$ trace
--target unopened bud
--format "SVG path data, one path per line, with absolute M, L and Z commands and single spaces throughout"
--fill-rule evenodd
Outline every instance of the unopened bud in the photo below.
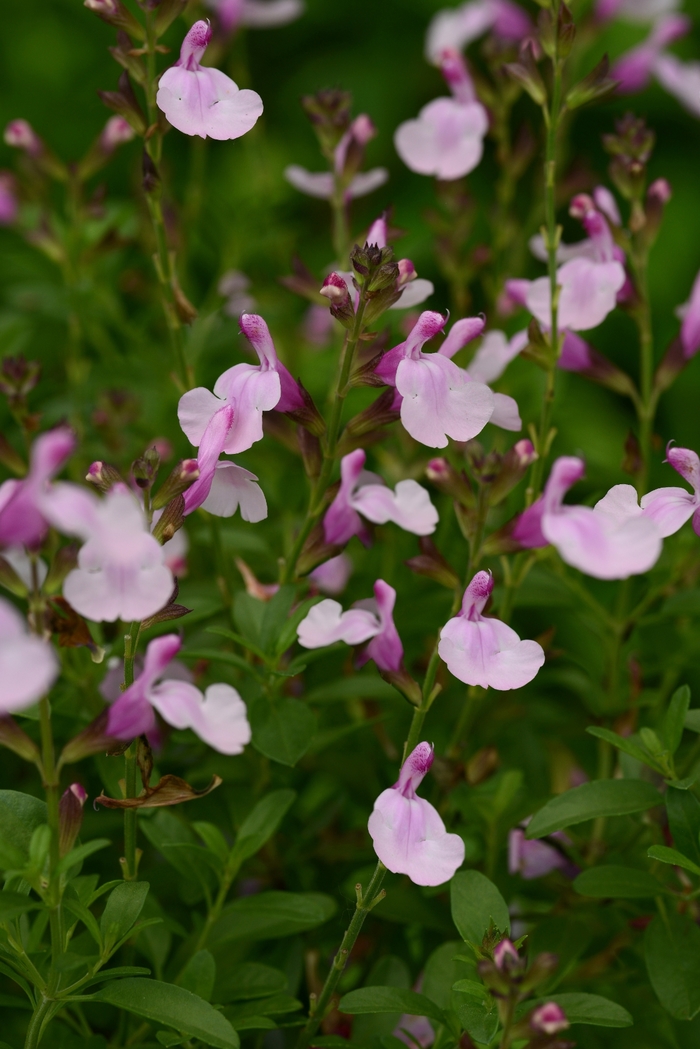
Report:
M 141 24 L 121 2 L 121 0 L 84 0 L 84 6 L 108 24 L 125 31 L 137 39 L 144 40 L 146 36 L 145 28 Z
M 45 148 L 42 141 L 27 121 L 22 119 L 17 119 L 12 121 L 5 127 L 4 140 L 7 145 L 21 150 L 36 159 L 43 154 Z
M 459 585 L 460 580 L 456 572 L 443 556 L 434 543 L 429 537 L 424 536 L 419 538 L 420 554 L 406 561 L 406 565 L 417 574 L 430 578 L 451 590 L 455 590 Z
M 160 462 L 160 457 L 155 448 L 149 448 L 144 452 L 143 456 L 139 457 L 132 463 L 131 472 L 136 485 L 143 490 L 150 489 L 156 478 Z
M 591 211 L 595 210 L 595 205 L 592 197 L 585 193 L 581 193 L 574 196 L 570 202 L 569 211 L 570 216 L 580 221 L 586 217 Z
M 402 287 L 417 278 L 417 272 L 412 261 L 408 259 L 401 259 L 398 263 L 398 287 Z
M 71 851 L 80 831 L 83 817 L 83 808 L 88 794 L 79 783 L 73 783 L 63 794 L 59 803 L 59 853 L 62 858 Z
M 320 290 L 320 294 L 328 299 L 333 305 L 338 306 L 345 303 L 349 298 L 349 292 L 346 284 L 343 278 L 337 273 L 333 272 L 326 277 Z
M 506 971 L 521 966 L 522 962 L 515 947 L 509 938 L 504 938 L 498 943 L 493 952 L 493 960 L 499 971 Z
M 103 493 L 107 492 L 116 484 L 124 484 L 123 479 L 115 467 L 101 461 L 96 461 L 91 464 L 86 475 L 85 480 Z
M 415 707 L 419 707 L 422 699 L 422 693 L 420 685 L 411 676 L 402 664 L 399 670 L 395 671 L 379 669 L 380 676 L 386 681 L 403 694 L 408 701 Z
M 162 514 L 153 529 L 152 535 L 162 544 L 166 544 L 172 538 L 182 525 L 184 521 L 184 517 L 185 503 L 183 495 L 180 494 L 170 501 L 165 507 Z
M 144 135 L 148 126 L 146 118 L 139 104 L 130 81 L 128 72 L 124 70 L 119 78 L 117 91 L 99 91 L 98 95 L 104 104 L 126 120 L 138 135 Z
M 538 455 L 530 439 L 521 439 L 501 459 L 500 468 L 494 480 L 489 493 L 489 501 L 491 505 L 495 505 L 503 499 L 522 479 L 530 465 L 536 461 Z
M 672 190 L 669 182 L 664 178 L 658 178 L 650 184 L 647 190 L 647 199 L 657 201 L 662 205 L 668 204 L 672 196 Z
M 116 115 L 108 119 L 108 120 L 99 138 L 99 144 L 100 148 L 104 154 L 111 154 L 119 146 L 130 141 L 134 138 L 135 134 L 133 129 L 127 120 L 123 116 Z
M 523 87 L 537 105 L 544 106 L 547 101 L 547 91 L 543 80 L 537 67 L 530 42 L 527 42 L 521 49 L 518 62 L 505 64 L 503 67 L 509 76 Z
M 26 761 L 35 763 L 39 765 L 41 760 L 39 749 L 32 739 L 28 736 L 10 716 L 3 714 L 0 718 L 0 744 L 13 751 Z
M 184 493 L 199 477 L 200 473 L 198 461 L 194 459 L 187 459 L 180 462 L 173 470 L 165 482 L 152 499 L 152 509 L 157 510 L 163 507 L 172 499 Z
M 461 505 L 470 507 L 475 505 L 475 497 L 466 474 L 462 471 L 457 472 L 446 459 L 440 457 L 429 460 L 426 470 L 426 477 L 442 492 L 449 495 Z
M 118 741 L 107 735 L 107 726 L 109 715 L 109 709 L 105 709 L 81 732 L 66 743 L 60 756 L 59 765 L 72 764 L 94 754 L 109 752 L 119 745 Z
M 553 1002 L 549 1002 L 536 1008 L 529 1017 L 529 1022 L 530 1026 L 534 1031 L 549 1035 L 554 1034 L 567 1029 L 570 1025 L 562 1008 L 557 1004 Z

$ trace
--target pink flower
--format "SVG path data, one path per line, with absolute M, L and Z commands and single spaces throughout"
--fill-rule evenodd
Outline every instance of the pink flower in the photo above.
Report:
M 284 177 L 294 188 L 307 195 L 322 199 L 330 199 L 336 191 L 336 185 L 342 184 L 345 202 L 368 194 L 386 182 L 390 176 L 386 168 L 376 168 L 366 172 L 356 172 L 364 155 L 364 150 L 367 144 L 376 134 L 376 129 L 367 115 L 361 113 L 352 123 L 337 145 L 334 152 L 333 171 L 312 173 L 298 165 L 291 165 L 284 169 Z
M 121 116 L 116 115 L 108 119 L 99 139 L 99 145 L 103 153 L 110 154 L 121 145 L 130 141 L 134 138 L 135 133 L 131 126 L 125 118 Z
M 7 714 L 23 710 L 42 697 L 50 688 L 59 672 L 59 664 L 54 651 L 46 641 L 28 633 L 26 622 L 10 602 L 0 599 L 0 714 Z
M 215 516 L 228 517 L 233 515 L 239 507 L 243 520 L 255 523 L 267 517 L 267 506 L 264 494 L 257 483 L 257 476 L 229 460 L 220 460 L 220 456 L 229 442 L 229 435 L 234 417 L 234 408 L 230 405 L 225 405 L 215 412 L 202 435 L 198 454 L 199 478 L 184 492 L 185 514 L 189 514 L 200 507 Z
M 332 595 L 340 594 L 344 590 L 353 571 L 353 563 L 347 554 L 342 553 L 317 566 L 309 575 L 309 578 L 320 592 Z
M 642 44 L 626 53 L 615 62 L 610 73 L 611 77 L 619 82 L 618 91 L 625 94 L 638 92 L 644 89 L 650 81 L 662 52 L 668 45 L 688 32 L 691 24 L 689 19 L 682 15 L 670 14 L 655 22 L 648 38 Z
M 49 525 L 43 510 L 42 501 L 52 479 L 61 469 L 76 447 L 75 434 L 66 427 L 58 427 L 38 437 L 33 443 L 28 474 L 23 480 L 11 479 L 0 485 L 0 545 L 22 544 L 32 546 L 40 544 L 48 530 Z
M 552 1035 L 567 1029 L 570 1025 L 562 1008 L 554 1002 L 549 1002 L 538 1007 L 530 1014 L 529 1021 L 531 1028 L 537 1032 L 548 1035 Z
M 4 134 L 4 140 L 7 145 L 21 150 L 34 158 L 39 157 L 44 151 L 44 144 L 29 123 L 22 119 L 15 119 L 7 124 Z
M 483 341 L 466 370 L 470 378 L 474 381 L 489 385 L 499 379 L 510 362 L 518 356 L 528 343 L 528 334 L 526 329 L 515 333 L 510 339 L 503 331 L 493 330 L 484 334 Z
M 279 360 L 266 322 L 257 314 L 242 314 L 239 321 L 243 334 L 248 338 L 259 358 L 260 365 L 242 363 L 235 365 L 223 373 L 216 382 L 213 393 L 202 387 L 190 390 L 181 397 L 178 407 L 178 418 L 183 431 L 194 446 L 201 444 L 205 430 L 215 415 L 225 405 L 230 404 L 234 408 L 232 424 L 223 451 L 232 455 L 246 450 L 263 437 L 262 413 L 276 408 L 280 411 L 291 411 L 304 406 L 296 383 L 286 368 Z
M 496 966 L 500 971 L 508 970 L 514 966 L 520 966 L 521 960 L 515 947 L 510 939 L 505 938 L 498 943 L 493 952 L 493 959 Z
M 433 1045 L 435 1038 L 435 1033 L 427 1017 L 404 1014 L 399 1020 L 392 1035 L 413 1049 L 418 1045 L 425 1049 Z
M 680 6 L 680 0 L 597 0 L 595 12 L 598 20 L 603 21 L 619 17 L 631 22 L 645 22 L 652 21 L 662 15 L 675 10 Z
M 398 287 L 403 288 L 399 299 L 388 308 L 394 310 L 411 308 L 424 302 L 434 291 L 434 286 L 432 282 L 423 278 L 418 278 L 412 262 L 406 258 L 398 261 L 399 271 Z M 384 214 L 374 221 L 367 234 L 366 243 L 382 248 L 387 246 L 387 223 Z M 345 281 L 356 309 L 359 295 L 353 284 L 353 273 L 341 273 L 342 277 Z
M 593 192 L 593 199 L 596 207 L 614 226 L 621 227 L 622 221 L 618 206 L 614 196 L 610 190 L 606 187 L 601 185 L 596 187 Z
M 216 684 L 209 686 L 204 694 L 190 682 L 165 677 L 168 665 L 182 646 L 178 635 L 168 634 L 151 641 L 147 648 L 142 672 L 110 708 L 107 729 L 108 735 L 118 739 L 129 740 L 143 734 L 153 734 L 157 727 L 155 711 L 169 724 L 178 729 L 190 728 L 205 742 L 220 753 L 231 755 L 240 754 L 251 737 L 245 704 L 236 690 L 228 684 Z
M 13 224 L 17 217 L 19 210 L 19 206 L 16 189 L 16 183 L 14 177 L 10 172 L 0 171 L 0 226 L 8 226 Z
M 422 741 L 410 754 L 403 765 L 397 782 L 378 796 L 368 823 L 368 828 L 377 856 L 390 872 L 408 875 L 415 884 L 432 886 L 447 883 L 464 861 L 464 844 L 459 835 L 447 833 L 443 821 L 435 808 L 424 799 L 417 796 L 416 791 L 433 762 L 433 746 Z
M 174 587 L 173 575 L 164 564 L 164 549 L 149 532 L 143 510 L 134 496 L 123 484 L 115 485 L 102 500 L 89 491 L 69 483 L 57 484 L 43 499 L 42 508 L 52 524 L 65 534 L 78 536 L 85 541 L 78 554 L 78 567 L 67 575 L 63 588 L 64 597 L 78 613 L 93 621 L 140 620 L 152 615 L 165 605 Z
M 237 270 L 229 270 L 224 273 L 218 282 L 217 289 L 218 293 L 227 299 L 222 308 L 225 314 L 236 319 L 243 313 L 253 312 L 257 304 L 249 290 L 251 281 L 245 274 Z
M 688 301 L 676 309 L 676 313 L 682 320 L 680 336 L 685 359 L 688 360 L 694 356 L 700 348 L 700 271 L 694 281 Z
M 674 55 L 669 53 L 665 53 L 658 56 L 654 66 L 654 74 L 661 85 L 682 104 L 691 115 L 700 118 L 700 61 L 683 62 Z
M 616 485 L 593 507 L 564 505 L 563 498 L 568 489 L 583 476 L 585 468 L 583 460 L 573 457 L 560 457 L 553 465 L 543 495 L 519 517 L 512 536 L 526 549 L 553 544 L 565 562 L 587 574 L 599 579 L 619 579 L 645 572 L 654 565 L 661 551 L 661 535 L 659 529 L 639 508 L 635 489 L 630 485 Z
M 508 865 L 510 874 L 518 874 L 527 880 L 543 877 L 555 870 L 562 869 L 571 873 L 574 868 L 567 858 L 555 848 L 546 842 L 538 840 L 527 840 L 524 831 L 520 826 L 509 831 L 508 848 L 509 852 Z M 570 845 L 570 839 L 562 832 L 556 832 L 550 836 Z
M 680 487 L 659 488 L 644 495 L 641 500 L 643 515 L 653 521 L 663 538 L 675 534 L 692 516 L 692 528 L 700 536 L 700 462 L 697 453 L 689 449 L 670 447 L 667 450 L 667 462 L 694 488 L 692 493 Z
M 465 591 L 461 610 L 457 617 L 450 619 L 440 632 L 438 653 L 453 675 L 465 683 L 498 690 L 507 690 L 522 687 L 534 678 L 544 662 L 544 651 L 536 641 L 521 640 L 514 630 L 497 619 L 483 617 L 482 612 L 493 590 L 493 578 L 489 572 L 481 571 L 476 574 Z
M 395 149 L 408 168 L 419 174 L 432 175 L 444 180 L 453 180 L 463 177 L 477 166 L 483 154 L 483 139 L 488 129 L 488 117 L 485 109 L 475 98 L 473 86 L 464 62 L 455 50 L 446 50 L 441 57 L 442 71 L 453 93 L 453 97 L 435 99 L 422 108 L 417 119 L 406 121 L 397 128 L 394 138 Z
M 216 13 L 224 33 L 229 34 L 233 32 L 240 26 L 247 26 L 253 28 L 271 28 L 288 24 L 298 18 L 304 11 L 304 0 L 207 0 L 207 6 Z
M 193 25 L 185 37 L 181 48 L 179 60 L 161 76 L 155 102 L 176 129 L 188 135 L 225 140 L 238 138 L 250 130 L 263 112 L 262 100 L 256 92 L 248 89 L 240 90 L 230 78 L 217 69 L 201 66 L 200 61 L 211 39 L 212 31 L 208 22 L 201 20 Z
M 380 477 L 363 469 L 367 454 L 362 449 L 358 449 L 341 458 L 341 485 L 323 520 L 325 542 L 331 545 L 342 545 L 348 542 L 352 536 L 357 535 L 366 543 L 369 537 L 361 516 L 378 525 L 392 521 L 405 530 L 418 535 L 428 535 L 435 531 L 439 516 L 431 502 L 428 492 L 414 480 L 410 479 L 398 482 L 394 491 L 388 488 Z
M 428 447 L 446 447 L 448 436 L 459 441 L 466 441 L 477 435 L 490 419 L 494 411 L 494 394 L 482 383 L 470 381 L 469 376 L 449 359 L 483 330 L 484 322 L 482 318 L 466 318 L 455 323 L 449 335 L 437 353 L 427 354 L 421 351 L 424 344 L 444 329 L 446 318 L 438 313 L 427 311 L 421 314 L 406 340 L 386 353 L 374 371 L 389 385 L 395 386 L 402 399 L 400 407 L 402 424 L 409 434 Z
M 490 30 L 504 41 L 516 42 L 521 40 L 531 32 L 532 24 L 526 13 L 515 3 L 505 0 L 469 0 L 459 6 L 440 11 L 434 16 L 428 28 L 425 51 L 427 61 L 439 65 L 441 53 L 448 47 L 461 51 L 471 42 Z
M 395 672 L 400 669 L 403 657 L 403 647 L 393 621 L 393 612 L 397 592 L 380 578 L 374 585 L 374 598 L 359 602 L 345 613 L 338 602 L 328 599 L 313 606 L 298 627 L 298 639 L 302 647 L 313 649 L 324 647 L 339 641 L 352 645 L 370 641 L 358 658 L 358 667 L 372 659 L 379 669 L 388 672 Z

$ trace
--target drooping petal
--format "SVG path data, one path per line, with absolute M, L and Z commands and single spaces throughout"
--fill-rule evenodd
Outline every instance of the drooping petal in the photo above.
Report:
M 397 128 L 394 137 L 394 143 L 398 154 L 409 169 L 422 175 L 433 175 L 446 181 L 460 178 L 472 171 L 479 163 L 483 154 L 483 139 L 488 129 L 488 119 L 485 109 L 479 102 L 463 103 L 451 98 L 437 98 L 422 108 L 417 119 L 406 121 Z
M 521 640 L 514 630 L 497 619 L 479 617 L 478 620 L 470 620 L 464 614 L 451 619 L 442 629 L 438 649 L 440 657 L 447 665 L 453 675 L 465 683 L 498 690 L 507 690 L 522 687 L 534 678 L 544 662 L 544 653 L 537 641 Z
M 700 118 L 700 62 L 696 61 L 684 62 L 671 53 L 663 53 L 657 57 L 654 67 L 654 73 L 660 84 L 683 105 L 686 110 L 696 118 Z
M 358 173 L 351 181 L 346 191 L 346 196 L 352 199 L 358 198 L 367 195 L 387 182 L 389 178 L 389 172 L 386 168 L 380 167 L 364 172 Z
M 432 282 L 423 278 L 416 278 L 405 286 L 397 302 L 393 303 L 389 308 L 394 310 L 411 308 L 423 303 L 427 299 L 434 293 L 434 286 Z
M 201 438 L 198 457 L 199 477 L 184 493 L 185 515 L 190 513 L 202 506 L 210 492 L 213 483 L 218 461 L 233 423 L 234 410 L 232 405 L 226 404 L 215 412 Z
M 224 517 L 231 517 L 239 507 L 242 519 L 252 523 L 256 523 L 266 518 L 268 513 L 266 500 L 263 492 L 257 482 L 257 476 L 245 469 L 227 460 L 223 460 L 217 463 L 208 495 L 202 504 L 202 508 L 215 516 Z
M 333 595 L 340 594 L 345 588 L 353 569 L 353 562 L 347 554 L 342 553 L 323 563 L 309 573 L 309 578 L 322 593 Z
M 76 447 L 76 435 L 67 427 L 58 427 L 37 437 L 32 446 L 28 476 L 24 479 L 6 481 L 0 488 L 0 545 L 22 544 L 33 547 L 41 542 L 48 529 L 48 523 L 43 508 L 43 500 L 49 489 L 49 482 L 60 470 Z
M 362 449 L 358 449 L 341 458 L 341 484 L 336 496 L 326 512 L 323 522 L 325 541 L 330 545 L 343 545 L 354 535 L 361 535 L 364 530 L 362 522 L 357 512 L 351 504 L 351 499 L 363 471 L 366 455 Z
M 298 165 L 289 165 L 284 169 L 283 176 L 297 190 L 307 195 L 321 199 L 329 199 L 334 193 L 334 176 L 328 172 L 311 172 Z
M 493 330 L 485 334 L 482 343 L 467 369 L 470 378 L 474 381 L 489 385 L 497 380 L 503 373 L 510 362 L 524 349 L 528 342 L 528 334 L 526 330 L 517 333 L 509 340 L 503 331 Z
M 499 393 L 494 393 L 494 407 L 493 412 L 489 421 L 491 424 L 512 432 L 519 432 L 522 428 L 522 423 L 517 402 L 511 397 L 507 395 Z
M 262 414 L 275 408 L 280 400 L 281 392 L 280 378 L 276 370 L 269 369 L 243 363 L 234 366 L 222 374 L 215 384 L 214 393 L 234 406 L 234 418 L 223 451 L 228 454 L 236 454 L 247 450 L 263 437 Z
M 87 539 L 92 535 L 99 522 L 99 499 L 92 491 L 68 482 L 54 484 L 41 500 L 42 511 L 50 523 L 59 531 L 66 535 Z
M 476 436 L 491 418 L 494 406 L 493 394 L 488 387 L 480 383 L 470 382 L 466 374 L 448 359 L 440 354 L 422 354 L 419 360 L 403 359 L 396 370 L 396 386 L 403 399 L 401 407 L 401 420 L 405 428 L 415 439 L 429 447 L 446 447 L 448 437 L 461 441 L 466 441 Z
M 192 445 L 198 447 L 209 424 L 218 410 L 226 404 L 224 400 L 202 386 L 188 391 L 180 398 L 178 405 L 178 420 L 183 431 Z
M 8 602 L 0 599 L 0 714 L 20 711 L 31 705 L 47 693 L 59 673 L 59 664 L 54 651 L 47 642 L 28 633 L 26 624 L 19 612 Z
M 562 506 L 559 512 L 542 514 L 542 533 L 554 545 L 565 562 L 595 578 L 606 579 L 621 579 L 648 571 L 656 562 L 661 552 L 662 541 L 659 528 L 643 514 L 621 521 L 617 515 L 583 506 Z
M 398 483 L 394 492 L 384 485 L 372 484 L 362 485 L 351 495 L 350 502 L 351 507 L 373 523 L 384 524 L 391 520 L 405 530 L 418 535 L 428 535 L 434 532 L 438 522 L 438 512 L 432 504 L 428 491 L 411 478 Z
M 475 338 L 482 334 L 485 324 L 484 316 L 461 318 L 453 324 L 451 329 L 438 351 L 441 355 L 451 359 L 455 354 Z M 470 372 L 470 378 L 475 378 Z
M 434 886 L 448 882 L 464 861 L 464 842 L 458 834 L 448 834 L 438 811 L 424 799 L 416 796 L 409 798 L 394 788 L 388 788 L 377 798 L 367 826 L 377 855 L 390 872 L 406 874 L 415 884 Z
M 379 618 L 371 612 L 364 609 L 353 609 L 343 612 L 341 604 L 331 599 L 326 599 L 313 606 L 298 626 L 298 640 L 303 647 L 313 649 L 327 646 L 341 640 L 350 645 L 359 644 L 375 636 L 380 630 Z
M 644 516 L 655 524 L 660 534 L 664 538 L 674 534 L 692 517 L 698 506 L 697 498 L 686 490 L 679 487 L 667 487 L 654 490 L 644 495 L 641 500 L 641 505 Z
M 518 874 L 526 880 L 530 880 L 543 877 L 555 870 L 570 866 L 566 858 L 553 847 L 545 842 L 537 840 L 530 841 L 526 839 L 524 831 L 520 827 L 512 829 L 509 833 L 508 849 L 509 853 L 508 867 L 511 874 Z

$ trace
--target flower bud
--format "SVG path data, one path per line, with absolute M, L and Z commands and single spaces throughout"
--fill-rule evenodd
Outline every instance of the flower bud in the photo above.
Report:
M 39 749 L 32 739 L 28 736 L 9 715 L 0 715 L 0 744 L 13 751 L 26 761 L 40 765 L 41 759 Z
M 397 287 L 403 287 L 408 283 L 416 279 L 417 275 L 417 272 L 412 261 L 408 259 L 401 259 L 398 263 L 398 276 Z
M 415 573 L 430 578 L 449 589 L 454 591 L 459 585 L 460 581 L 457 573 L 442 555 L 432 540 L 426 536 L 419 537 L 420 555 L 407 560 L 405 564 Z
M 84 6 L 108 24 L 125 31 L 135 38 L 144 41 L 146 37 L 145 29 L 124 5 L 118 0 L 84 0 Z
M 171 500 L 184 493 L 198 478 L 200 474 L 199 465 L 197 459 L 187 459 L 182 461 L 177 465 L 152 499 L 152 509 L 159 510 Z
M 457 472 L 446 459 L 439 457 L 430 460 L 426 469 L 426 477 L 442 492 L 450 496 L 463 506 L 471 507 L 475 506 L 475 498 L 468 477 L 463 471 Z
M 663 178 L 658 178 L 648 186 L 646 197 L 645 212 L 646 221 L 642 233 L 644 243 L 649 249 L 656 239 L 663 219 L 665 205 L 669 202 L 672 196 L 672 191 L 669 182 Z
M 121 476 L 117 470 L 109 464 L 100 461 L 96 461 L 91 464 L 86 475 L 85 480 L 103 493 L 107 492 L 116 484 L 123 484 L 124 482 Z
M 496 505 L 521 481 L 528 469 L 539 457 L 531 441 L 527 439 L 521 439 L 501 459 L 500 468 L 491 486 L 489 494 L 489 505 Z
M 535 62 L 531 41 L 527 41 L 521 49 L 518 62 L 505 64 L 504 68 L 510 77 L 521 85 L 527 92 L 536 104 L 542 106 L 546 104 L 547 98 L 546 87 Z
M 185 503 L 183 495 L 179 494 L 166 505 L 161 516 L 155 525 L 152 532 L 153 536 L 162 544 L 168 542 L 182 526 L 184 519 L 184 515 Z
M 155 448 L 149 448 L 144 452 L 143 456 L 139 457 L 132 463 L 131 472 L 137 487 L 143 490 L 147 490 L 151 488 L 157 476 L 160 463 L 160 457 Z
M 411 676 L 402 664 L 396 671 L 382 669 L 378 667 L 379 673 L 382 678 L 403 694 L 408 701 L 415 707 L 419 707 L 422 700 L 422 695 L 421 686 Z
M 80 783 L 73 783 L 63 794 L 59 803 L 59 853 L 62 858 L 71 851 L 80 831 L 83 817 L 83 807 L 88 795 Z
M 16 357 L 10 356 L 3 358 L 0 368 L 0 390 L 8 399 L 11 408 L 19 408 L 25 405 L 26 397 L 37 385 L 41 372 L 41 367 L 38 361 L 27 361 L 21 354 Z
M 0 586 L 2 586 L 18 597 L 26 597 L 29 591 L 27 586 L 17 573 L 6 557 L 0 556 Z
M 316 133 L 324 155 L 330 156 L 350 126 L 352 98 L 349 92 L 336 89 L 322 89 L 314 95 L 304 96 L 301 101 L 302 106 Z
M 617 83 L 609 74 L 609 56 L 605 55 L 589 74 L 571 88 L 565 98 L 565 105 L 570 111 L 593 101 L 598 100 L 610 94 L 615 90 Z
M 493 952 L 493 960 L 496 966 L 499 971 L 510 971 L 522 966 L 522 962 L 515 947 L 510 939 L 504 938 L 498 943 Z
M 94 754 L 111 752 L 120 743 L 106 733 L 109 714 L 110 709 L 106 708 L 81 732 L 66 743 L 60 755 L 59 767 L 68 764 L 72 764 Z M 128 744 L 123 744 L 125 749 Z
M 373 442 L 377 434 L 382 432 L 381 428 L 394 422 L 400 418 L 400 411 L 394 406 L 395 398 L 395 392 L 392 387 L 383 391 L 372 404 L 350 420 L 344 429 L 339 448 L 339 455 L 345 455 L 357 448 Z
M 355 313 L 351 297 L 346 283 L 342 276 L 336 272 L 332 272 L 325 279 L 319 293 L 325 298 L 329 300 L 331 314 L 347 328 L 353 327 Z
M 99 138 L 99 145 L 103 153 L 107 155 L 111 154 L 117 147 L 130 141 L 134 138 L 134 131 L 130 124 L 121 116 L 116 115 L 108 119 L 108 120 Z
M 104 104 L 126 120 L 137 135 L 144 136 L 148 126 L 146 118 L 139 104 L 130 82 L 129 74 L 125 69 L 119 78 L 117 91 L 99 91 L 98 95 Z
M 7 145 L 21 150 L 31 157 L 36 159 L 44 153 L 45 148 L 44 144 L 28 122 L 22 119 L 17 119 L 12 121 L 5 127 L 4 140 Z
M 570 1025 L 562 1008 L 557 1004 L 553 1002 L 549 1002 L 539 1007 L 532 1012 L 529 1018 L 529 1022 L 532 1029 L 539 1033 L 549 1034 L 548 1035 L 557 1033 L 568 1028 Z
M 326 425 L 311 396 L 298 379 L 296 384 L 301 403 L 299 406 L 285 412 L 286 416 L 297 423 L 315 437 L 322 437 L 326 431 Z

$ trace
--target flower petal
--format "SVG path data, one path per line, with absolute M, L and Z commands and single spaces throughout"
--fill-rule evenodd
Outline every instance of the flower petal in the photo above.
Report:
M 698 505 L 695 497 L 684 489 L 679 487 L 667 487 L 654 490 L 641 497 L 641 505 L 643 514 L 655 524 L 662 538 L 666 538 L 679 530 L 693 515 Z
M 422 354 L 419 360 L 405 359 L 399 364 L 396 374 L 396 386 L 403 399 L 401 407 L 401 420 L 406 430 L 417 440 L 429 447 L 446 447 L 448 436 L 460 441 L 466 441 L 477 435 L 491 418 L 494 405 L 493 393 L 486 385 L 469 381 L 466 373 L 440 354 Z
M 217 463 L 209 493 L 202 504 L 202 508 L 215 516 L 224 517 L 231 517 L 239 507 L 242 519 L 249 522 L 256 523 L 266 518 L 268 511 L 265 496 L 257 482 L 258 478 L 251 472 L 227 460 L 223 460 Z
M 438 513 L 431 501 L 428 491 L 411 478 L 398 483 L 394 492 L 384 485 L 370 484 L 358 488 L 351 497 L 350 504 L 353 508 L 373 523 L 380 524 L 392 521 L 405 530 L 418 535 L 428 535 L 434 532 L 438 522 Z
M 375 636 L 380 630 L 379 618 L 371 612 L 363 609 L 354 609 L 344 612 L 340 603 L 327 598 L 311 608 L 308 614 L 300 623 L 298 629 L 298 640 L 303 647 L 311 649 L 323 647 L 341 640 L 350 645 L 359 644 Z

